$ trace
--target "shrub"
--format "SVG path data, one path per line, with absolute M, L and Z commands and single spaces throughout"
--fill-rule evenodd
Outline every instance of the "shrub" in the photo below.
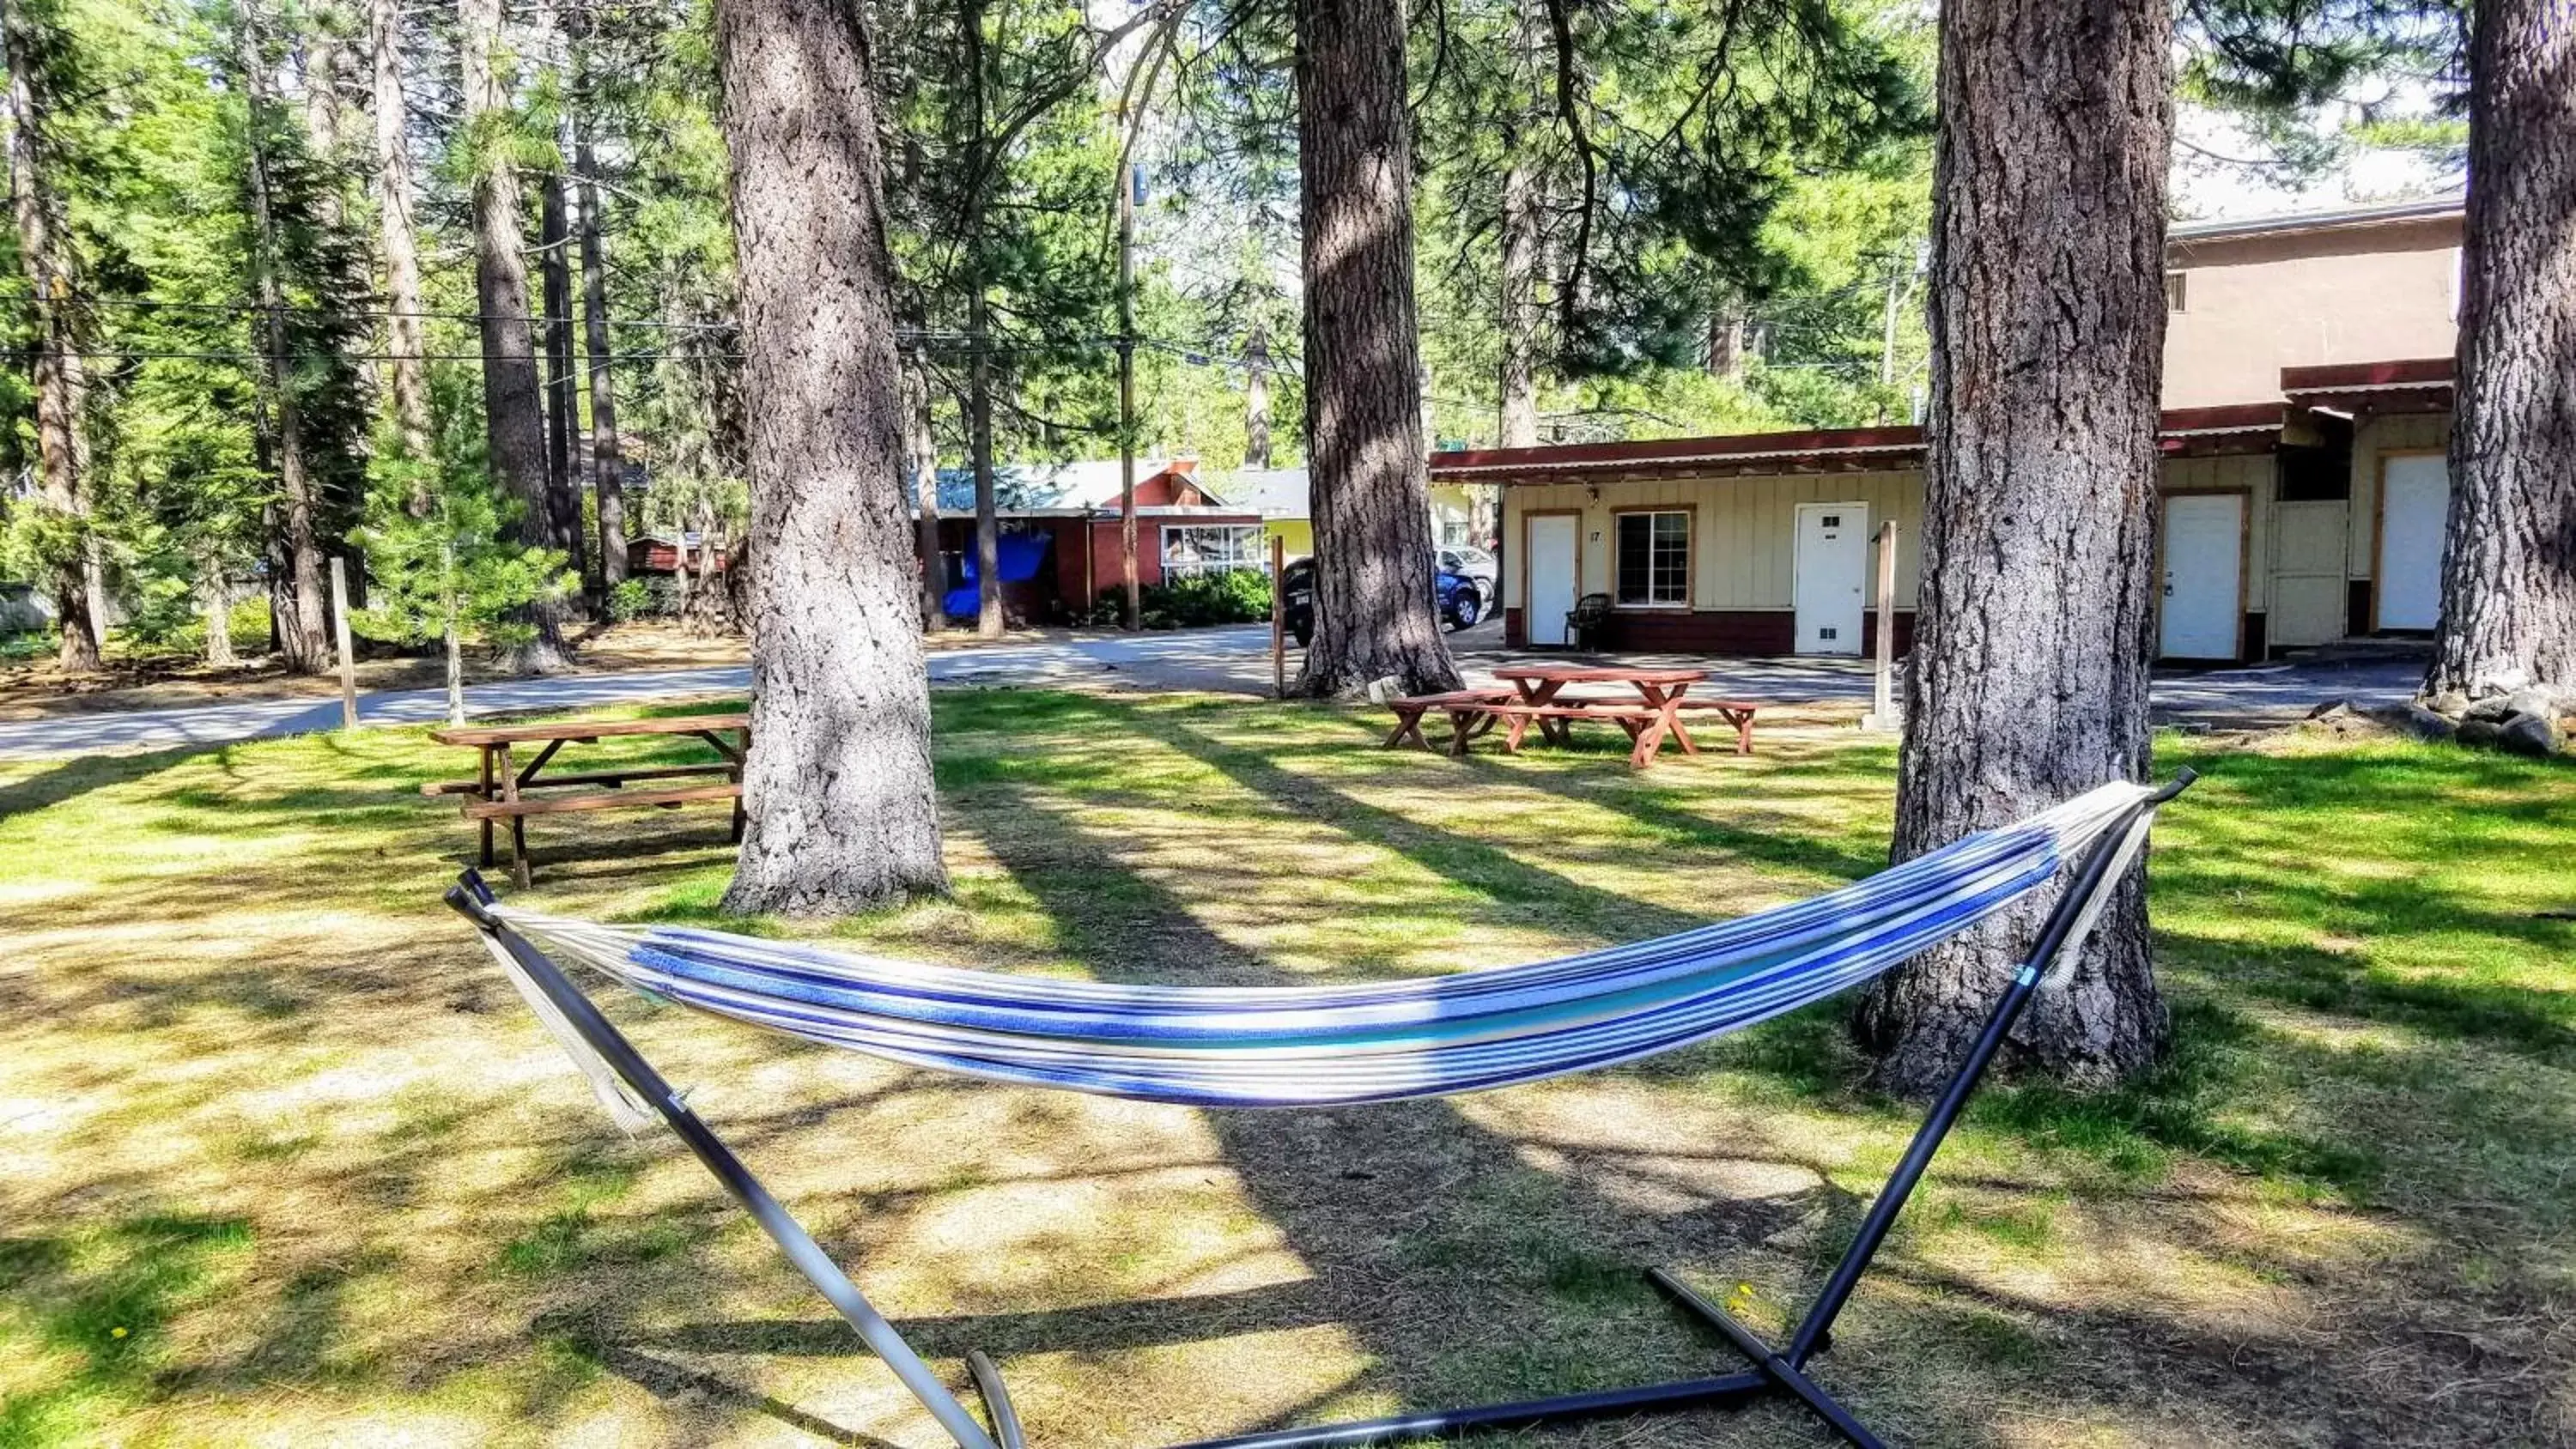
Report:
M 614 622 L 627 622 L 657 611 L 655 593 L 651 584 L 644 578 L 630 577 L 619 582 L 612 591 L 608 603 L 608 613 Z
M 1140 602 L 1147 628 L 1179 628 L 1264 621 L 1271 612 L 1271 583 L 1266 573 L 1249 569 L 1170 577 L 1164 583 L 1143 589 Z

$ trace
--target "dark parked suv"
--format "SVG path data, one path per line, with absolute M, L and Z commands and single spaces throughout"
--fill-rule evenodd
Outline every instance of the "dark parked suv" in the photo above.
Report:
M 1483 618 L 1490 604 L 1485 592 L 1491 585 L 1443 565 L 1434 576 L 1442 622 L 1452 630 L 1470 628 Z M 1313 638 L 1315 564 L 1311 557 L 1291 562 L 1283 572 L 1281 586 L 1285 624 L 1302 648 Z

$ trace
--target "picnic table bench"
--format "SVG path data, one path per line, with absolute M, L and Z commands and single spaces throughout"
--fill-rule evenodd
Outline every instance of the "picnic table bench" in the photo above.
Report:
M 1422 718 L 1435 711 L 1446 712 L 1451 726 L 1448 753 L 1464 756 L 1471 741 L 1503 725 L 1505 752 L 1516 753 L 1534 723 L 1550 743 L 1570 744 L 1572 724 L 1583 719 L 1617 722 L 1632 740 L 1631 765 L 1642 770 L 1653 763 L 1668 738 L 1693 758 L 1700 754 L 1683 716 L 1694 713 L 1713 713 L 1736 730 L 1736 754 L 1750 754 L 1757 704 L 1748 701 L 1688 698 L 1689 686 L 1706 678 L 1705 670 L 1539 665 L 1494 670 L 1510 687 L 1460 690 L 1388 701 L 1399 721 L 1384 743 L 1388 748 L 1409 742 L 1431 747 L 1421 728 Z M 1635 696 L 1564 693 L 1568 686 L 1583 683 L 1626 684 Z
M 572 720 L 513 725 L 453 726 L 431 731 L 432 741 L 478 749 L 481 764 L 476 778 L 426 783 L 420 787 L 424 796 L 465 796 L 461 817 L 479 823 L 481 865 L 494 865 L 496 822 L 509 822 L 513 878 L 524 888 L 531 880 L 524 825 L 525 817 L 624 808 L 679 808 L 696 802 L 733 801 L 732 838 L 738 841 L 743 832 L 742 772 L 750 745 L 749 718 L 743 712 L 610 721 Z M 714 747 L 720 757 L 713 761 L 615 766 L 570 773 L 542 774 L 564 745 L 634 737 L 695 737 Z M 630 783 L 701 779 L 723 777 L 712 782 L 627 789 Z M 522 745 L 542 746 L 523 767 L 516 764 L 515 750 Z M 587 788 L 581 794 L 528 793 Z

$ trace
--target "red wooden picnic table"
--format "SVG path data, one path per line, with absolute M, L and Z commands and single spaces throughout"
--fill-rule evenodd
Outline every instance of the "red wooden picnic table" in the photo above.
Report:
M 1636 721 L 1632 711 L 1605 709 L 1602 716 L 1628 724 L 1634 744 L 1631 763 L 1641 768 L 1651 764 L 1668 736 L 1689 756 L 1700 754 L 1681 716 L 1686 709 L 1713 710 L 1738 730 L 1737 754 L 1751 754 L 1751 727 L 1757 706 L 1744 701 L 1687 699 L 1690 687 L 1707 679 L 1708 671 L 1698 669 L 1621 666 L 1526 665 L 1497 668 L 1490 672 L 1517 689 L 1523 708 L 1548 712 L 1535 715 L 1544 736 L 1559 745 L 1570 741 L 1571 723 L 1582 714 L 1561 707 L 1585 702 L 1559 699 L 1567 686 L 1583 684 L 1620 684 L 1633 689 L 1652 717 Z

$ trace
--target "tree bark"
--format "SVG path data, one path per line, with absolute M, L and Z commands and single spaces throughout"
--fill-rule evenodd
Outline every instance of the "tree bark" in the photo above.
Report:
M 2450 444 L 2452 498 L 2447 526 L 2442 608 L 2425 692 L 2480 697 L 2537 688 L 2576 704 L 2576 244 L 2576 8 L 2566 0 L 2478 0 L 2472 24 L 2470 158 L 2457 374 L 2458 398 Z
M 585 114 L 575 110 L 574 168 L 578 179 L 584 334 L 591 412 L 591 458 L 597 518 L 599 571 L 604 597 L 613 593 L 628 575 L 623 484 L 622 444 L 617 425 L 602 210 L 596 180 L 598 169 Z
M 426 459 L 430 448 L 430 414 L 421 299 L 421 279 L 414 209 L 416 193 L 408 138 L 409 108 L 402 86 L 402 21 L 400 0 L 369 0 L 370 50 L 376 197 L 386 296 L 385 342 L 388 400 L 396 443 L 407 458 Z M 426 516 L 430 503 L 425 479 L 412 501 L 415 516 Z
M 276 105 L 260 35 L 261 15 L 249 0 L 236 5 L 235 42 L 248 120 L 247 175 L 252 233 L 251 262 L 264 358 L 263 386 L 270 415 L 272 459 L 278 477 L 278 550 L 286 566 L 274 595 L 282 606 L 274 614 L 280 653 L 290 672 L 312 675 L 326 673 L 333 663 L 315 515 L 317 490 L 308 468 L 299 394 L 290 348 L 280 276 L 280 238 L 274 211 L 271 163 L 265 138 Z
M 539 183 L 539 250 L 541 329 L 543 346 L 549 517 L 554 547 L 566 553 L 569 566 L 587 594 L 597 587 L 588 566 L 588 544 L 582 506 L 578 448 L 579 376 L 575 360 L 572 266 L 572 222 L 565 173 L 574 152 L 569 94 L 555 115 L 556 164 L 546 169 Z M 560 85 L 568 92 L 573 80 L 568 62 L 569 35 L 556 0 L 538 0 L 534 13 L 537 42 Z
M 2162 263 L 2170 112 L 2170 10 L 2163 0 L 1953 0 L 1943 15 L 1931 323 L 1933 365 L 1922 591 L 1899 784 L 1895 858 L 1907 859 L 2115 779 L 2141 779 L 2148 764 L 2147 672 L 2164 308 Z M 2153 1061 L 2166 1038 L 2167 1014 L 2150 969 L 2142 868 L 2125 879 L 2067 986 L 2041 996 L 2011 1045 L 2018 1062 L 2081 1085 L 2112 1083 Z M 2020 907 L 1882 979 L 1858 1017 L 1883 1089 L 1915 1096 L 1936 1090 L 1963 1055 L 2050 901 Z
M 89 451 L 83 416 L 85 386 L 74 267 L 51 132 L 53 97 L 44 58 L 62 39 L 41 29 L 22 3 L 0 4 L 0 50 L 5 50 L 9 110 L 8 173 L 21 267 L 36 310 L 31 372 L 36 434 L 37 505 L 50 514 L 49 582 L 61 635 L 56 663 L 64 672 L 85 673 L 101 669 L 105 621 L 92 589 L 92 546 L 88 524 Z
M 978 274 L 970 304 L 970 350 L 968 400 L 971 463 L 975 496 L 975 543 L 978 583 L 977 636 L 986 639 L 999 638 L 1005 630 L 998 565 L 998 519 L 992 410 L 992 371 L 986 330 L 990 319 L 984 288 Z
M 735 911 L 811 915 L 869 909 L 947 890 L 929 755 L 930 711 L 901 479 L 900 406 L 868 45 L 860 7 L 849 0 L 719 0 L 717 25 L 746 363 L 752 504 L 753 739 L 745 783 L 749 826 L 726 906 Z
M 549 519 L 553 535 L 552 546 L 565 552 L 576 575 L 588 581 L 587 546 L 574 443 L 578 421 L 578 378 L 574 356 L 571 260 L 572 239 L 567 190 L 560 175 L 548 175 L 540 187 L 541 302 L 544 334 Z
M 205 621 L 205 660 L 208 665 L 219 668 L 231 668 L 238 663 L 230 625 L 231 595 L 225 578 L 222 552 L 213 546 L 197 549 L 197 589 L 200 607 Z
M 497 483 L 521 505 L 514 536 L 528 546 L 552 547 L 554 531 L 549 499 L 546 428 L 530 325 L 518 175 L 501 136 L 509 122 L 508 88 L 497 66 L 503 51 L 502 0 L 460 0 L 460 68 L 469 130 L 476 135 L 472 194 L 488 462 Z M 512 665 L 523 672 L 554 673 L 568 664 L 564 641 L 565 607 L 549 596 L 531 603 L 525 616 L 536 632 L 532 641 L 513 650 Z
M 1540 310 L 1538 286 L 1543 216 L 1543 182 L 1533 147 L 1545 130 L 1541 50 L 1548 43 L 1542 0 L 1515 0 L 1511 38 L 1511 83 L 1520 106 L 1509 143 L 1510 159 L 1502 186 L 1501 339 L 1499 445 L 1507 448 L 1536 446 L 1538 439 L 1536 364 Z
M 1434 601 L 1426 452 L 1418 404 L 1419 350 L 1415 316 L 1410 123 L 1406 104 L 1403 11 L 1393 0 L 1297 0 L 1296 15 L 1302 194 L 1306 398 L 1311 507 L 1317 556 L 1315 630 L 1298 687 L 1307 694 L 1352 695 L 1389 676 L 1414 693 L 1456 688 L 1458 676 L 1440 631 Z
M 998 569 L 998 527 L 993 434 L 989 278 L 985 254 L 986 193 L 992 188 L 995 159 L 989 149 L 982 0 L 960 0 L 959 21 L 969 105 L 969 187 L 962 230 L 963 265 L 969 294 L 969 332 L 968 427 L 976 506 L 975 541 L 978 582 L 977 636 L 986 639 L 1000 638 L 1005 625 Z
M 914 499 L 922 624 L 925 631 L 936 632 L 944 627 L 944 596 L 946 584 L 939 528 L 938 469 L 932 411 L 930 363 L 926 352 L 916 349 L 900 380 L 904 410 L 905 464 Z

